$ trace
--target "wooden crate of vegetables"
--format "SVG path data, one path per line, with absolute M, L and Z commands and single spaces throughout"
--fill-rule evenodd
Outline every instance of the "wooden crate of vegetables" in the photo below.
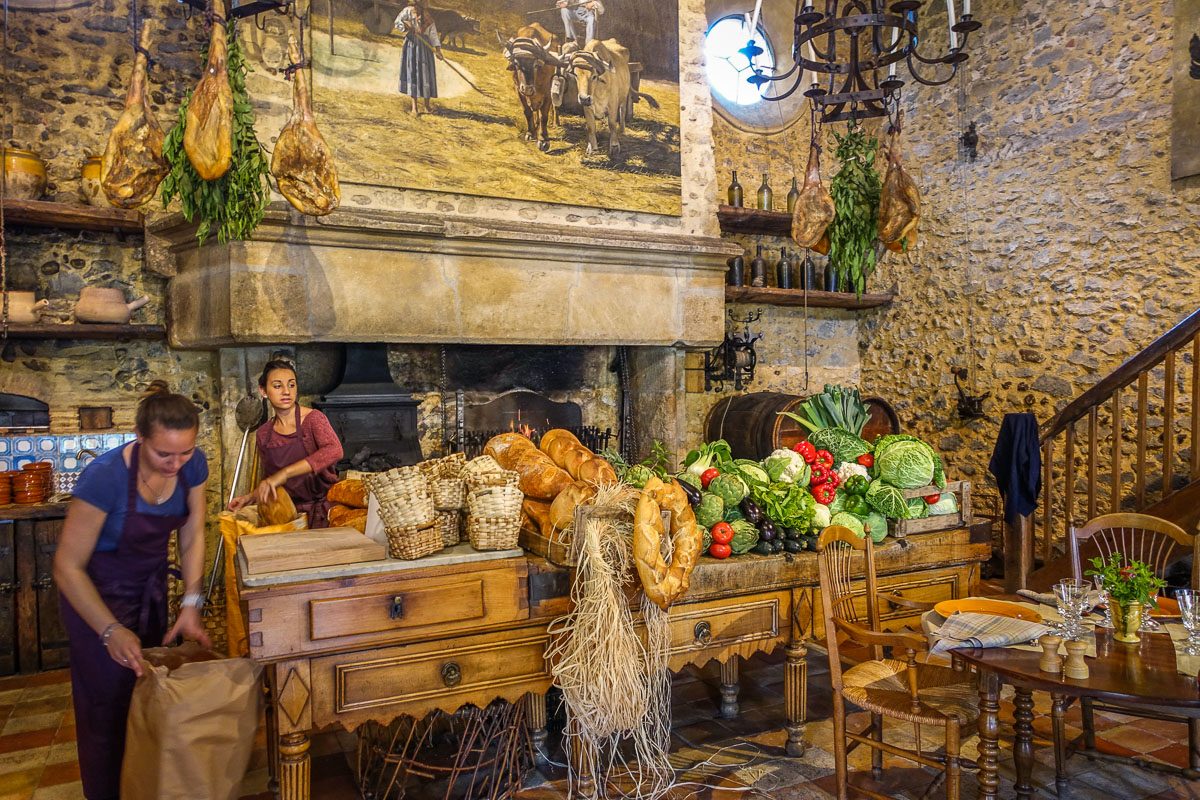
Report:
M 944 488 L 932 486 L 903 490 L 905 498 L 910 499 L 919 498 L 926 504 L 928 515 L 922 518 L 889 520 L 889 532 L 892 537 L 903 538 L 907 535 L 970 527 L 973 523 L 970 500 L 971 486 L 970 481 L 947 481 Z

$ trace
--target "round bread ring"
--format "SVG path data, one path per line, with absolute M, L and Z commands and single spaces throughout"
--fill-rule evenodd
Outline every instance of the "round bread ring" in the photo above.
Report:
M 691 573 L 701 552 L 703 540 L 686 495 L 677 483 L 664 484 L 658 477 L 652 477 L 645 485 L 635 513 L 633 544 L 636 567 L 647 597 L 665 611 L 688 587 Z M 670 565 L 663 559 L 660 548 L 664 532 L 661 515 L 662 509 L 671 512 L 671 538 L 674 548 Z

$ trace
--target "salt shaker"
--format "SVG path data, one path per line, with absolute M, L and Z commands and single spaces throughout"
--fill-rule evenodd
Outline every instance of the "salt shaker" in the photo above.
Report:
M 1066 648 L 1068 653 L 1066 662 L 1063 668 L 1063 673 L 1065 677 L 1073 679 L 1087 679 L 1090 674 L 1089 668 L 1086 663 L 1084 654 L 1087 648 L 1087 643 L 1082 641 L 1066 641 Z
M 1059 674 L 1062 670 L 1062 662 L 1059 651 L 1062 639 L 1059 635 L 1048 634 L 1040 638 L 1039 644 L 1044 651 L 1038 665 L 1040 671 Z

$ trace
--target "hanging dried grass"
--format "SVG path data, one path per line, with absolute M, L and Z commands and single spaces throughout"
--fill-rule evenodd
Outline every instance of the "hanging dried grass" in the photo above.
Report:
M 568 723 L 565 738 L 572 794 L 583 793 L 581 785 L 593 780 L 598 795 L 655 800 L 667 792 L 674 782 L 674 771 L 668 760 L 670 713 L 669 632 L 667 614 L 643 597 L 641 612 L 647 635 L 642 642 L 623 588 L 633 568 L 632 525 L 610 518 L 589 518 L 584 524 L 572 593 L 573 611 L 551 623 L 552 643 L 547 653 L 555 683 L 563 691 Z M 602 487 L 596 503 L 621 503 L 625 488 Z

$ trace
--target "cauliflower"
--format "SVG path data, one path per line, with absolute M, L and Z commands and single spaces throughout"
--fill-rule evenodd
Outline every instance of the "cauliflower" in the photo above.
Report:
M 804 486 L 809 483 L 810 469 L 802 457 L 798 453 L 785 449 L 778 449 L 770 454 L 765 461 L 766 470 L 772 482 L 795 483 Z
M 844 462 L 834 470 L 839 478 L 841 483 L 844 484 L 848 478 L 854 475 L 860 475 L 870 480 L 868 469 L 862 465 L 852 462 Z

